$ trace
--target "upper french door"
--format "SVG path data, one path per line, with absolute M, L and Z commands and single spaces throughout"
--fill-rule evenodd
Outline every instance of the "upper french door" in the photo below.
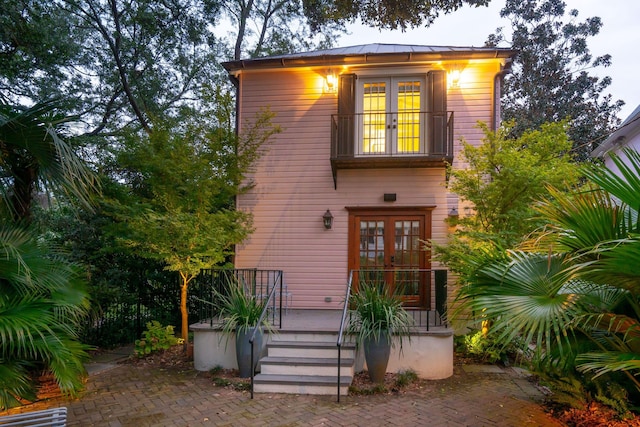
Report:
M 363 280 L 383 283 L 401 296 L 406 306 L 425 307 L 429 297 L 428 286 L 429 274 L 425 271 L 429 266 L 428 254 L 424 249 L 424 241 L 430 237 L 430 211 L 398 211 L 394 212 L 380 211 L 354 210 L 350 215 L 349 256 L 349 269 L 357 272 L 354 287 L 357 288 L 358 282 Z
M 425 129 L 424 116 L 422 112 L 425 108 L 425 79 L 421 77 L 390 77 L 386 78 L 361 78 L 358 88 L 358 104 L 356 108 L 362 112 L 357 128 L 356 143 L 356 154 L 361 155 L 409 155 L 424 152 Z

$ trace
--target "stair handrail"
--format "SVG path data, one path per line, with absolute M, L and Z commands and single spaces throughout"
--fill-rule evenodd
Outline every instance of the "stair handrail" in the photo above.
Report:
M 349 299 L 351 292 L 352 283 L 353 277 L 353 270 L 351 270 L 349 276 L 346 293 L 344 298 L 342 314 L 340 326 L 338 333 L 337 343 L 338 353 L 337 378 L 337 402 L 340 403 L 341 371 L 341 348 L 343 340 L 344 331 L 346 324 L 346 317 L 349 305 Z
M 283 275 L 282 271 L 277 271 L 274 280 L 274 285 L 269 292 L 265 302 L 264 308 L 249 340 L 251 347 L 251 358 L 250 393 L 251 399 L 254 399 L 254 382 L 255 370 L 253 366 L 254 354 L 254 343 L 257 331 L 264 320 L 267 314 L 271 301 L 275 296 L 276 289 L 279 289 L 280 293 L 280 327 L 282 327 L 282 289 Z M 275 306 L 275 299 L 274 301 L 274 308 Z

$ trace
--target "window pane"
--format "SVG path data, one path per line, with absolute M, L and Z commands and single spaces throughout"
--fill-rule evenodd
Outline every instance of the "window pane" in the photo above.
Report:
M 362 152 L 366 154 L 386 152 L 386 136 L 385 132 L 386 124 L 386 107 L 387 103 L 386 92 L 386 85 L 384 82 L 364 83 L 363 113 L 363 125 Z
M 398 83 L 398 122 L 397 151 L 400 153 L 414 153 L 420 151 L 420 117 L 421 95 L 420 81 L 405 81 Z

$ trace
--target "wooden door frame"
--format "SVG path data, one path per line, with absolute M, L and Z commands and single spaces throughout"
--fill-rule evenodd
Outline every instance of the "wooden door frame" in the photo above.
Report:
M 394 207 L 385 206 L 379 207 L 373 206 L 361 207 L 363 206 L 346 207 L 349 216 L 348 221 L 348 271 L 350 272 L 356 268 L 359 264 L 359 238 L 360 234 L 356 219 L 363 216 L 379 217 L 392 216 L 412 216 L 423 217 L 424 223 L 424 229 L 421 238 L 426 241 L 432 237 L 432 212 L 436 206 L 434 205 L 416 206 Z M 431 269 L 431 252 L 425 249 L 422 261 L 425 269 Z M 420 307 L 428 307 L 430 303 L 430 295 L 426 294 L 420 302 Z M 357 283 L 352 283 L 352 290 L 357 292 Z

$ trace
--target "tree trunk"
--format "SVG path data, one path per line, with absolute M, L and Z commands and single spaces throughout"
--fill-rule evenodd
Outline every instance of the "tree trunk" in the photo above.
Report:
M 185 354 L 187 352 L 188 344 L 188 320 L 187 301 L 187 297 L 188 281 L 186 276 L 182 276 L 181 293 L 180 307 L 181 315 L 181 337 L 183 340 L 183 350 Z

